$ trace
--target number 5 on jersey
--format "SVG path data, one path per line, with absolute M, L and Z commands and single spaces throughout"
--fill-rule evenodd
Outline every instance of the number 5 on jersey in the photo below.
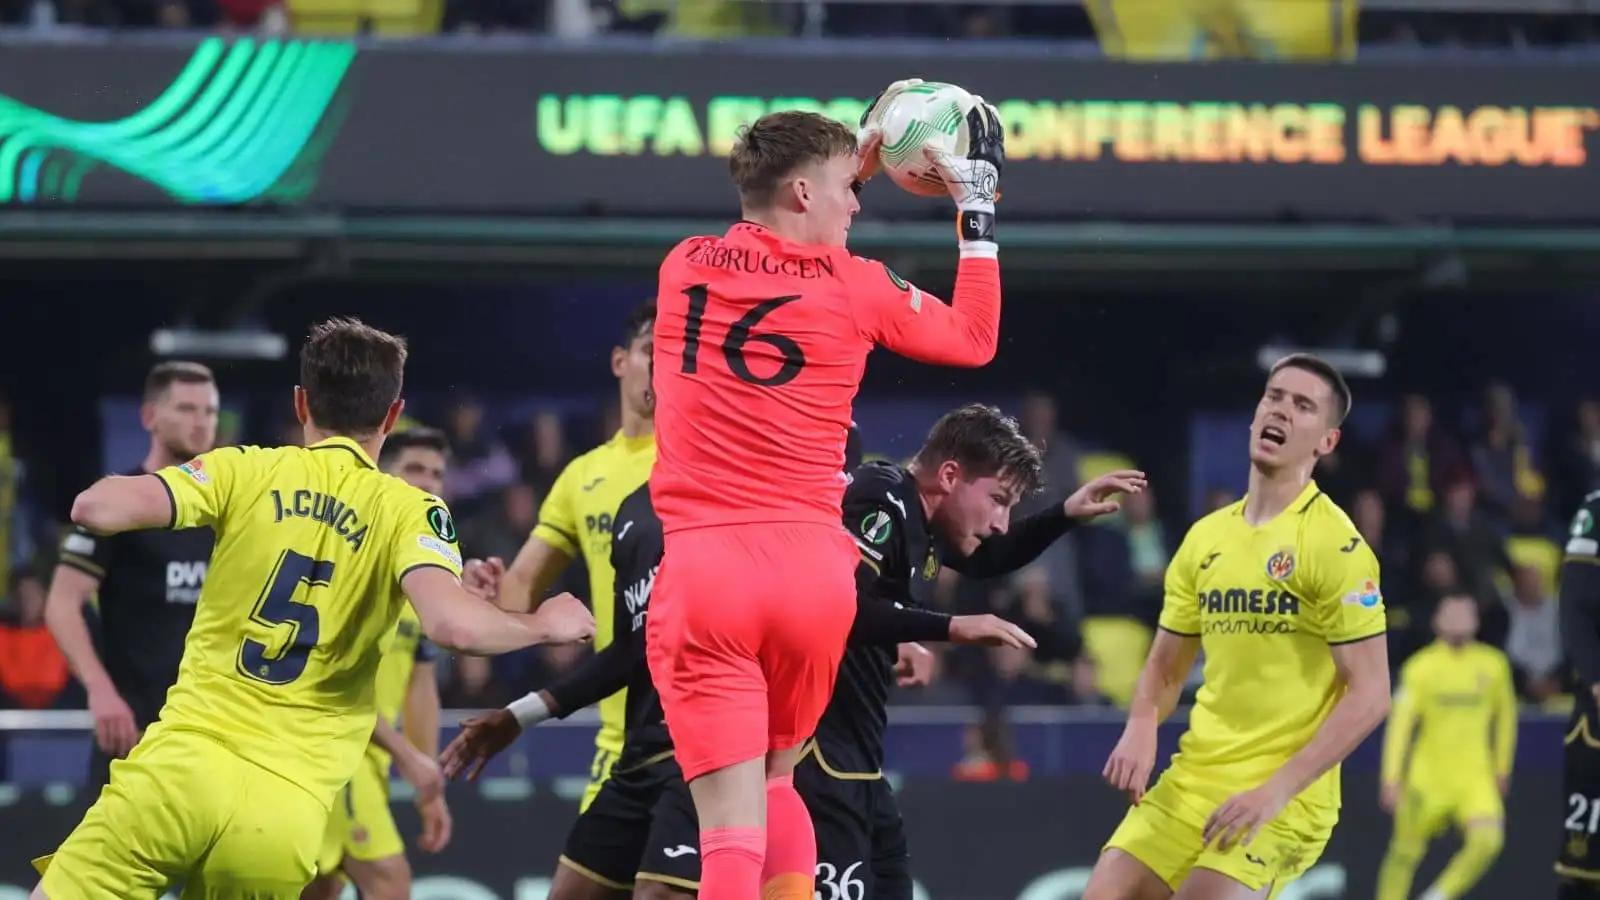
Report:
M 780 334 L 752 334 L 753 329 L 775 310 L 801 299 L 799 294 L 768 299 L 757 304 L 730 326 L 720 346 L 726 363 L 734 375 L 744 382 L 765 387 L 778 387 L 793 380 L 803 371 L 806 361 L 803 350 L 793 338 Z M 709 299 L 708 284 L 697 284 L 682 290 L 689 302 L 685 328 L 681 373 L 691 375 L 698 374 L 699 358 L 705 314 Z M 781 362 L 778 370 L 770 376 L 760 376 L 754 373 L 745 354 L 746 346 L 759 343 L 771 349 L 757 353 L 757 358 L 770 358 L 774 353 Z
M 305 670 L 310 652 L 319 640 L 319 614 L 308 598 L 297 600 L 295 596 L 303 583 L 308 589 L 329 586 L 334 575 L 334 563 L 316 559 L 286 550 L 280 557 L 269 582 L 265 586 L 249 617 L 253 623 L 271 629 L 286 625 L 293 629 L 286 647 L 275 657 L 270 657 L 271 647 L 249 637 L 245 638 L 239 651 L 238 668 L 242 674 L 254 680 L 275 685 L 289 684 L 299 678 Z

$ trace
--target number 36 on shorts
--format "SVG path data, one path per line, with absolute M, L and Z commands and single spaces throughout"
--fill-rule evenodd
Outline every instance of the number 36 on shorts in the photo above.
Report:
M 816 869 L 815 880 L 815 900 L 866 900 L 866 885 L 857 875 L 865 861 L 856 861 L 841 869 L 833 864 L 826 862 L 819 862 Z

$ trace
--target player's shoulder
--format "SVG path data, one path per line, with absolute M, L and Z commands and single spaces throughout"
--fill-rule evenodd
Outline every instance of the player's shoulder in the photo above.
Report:
M 702 252 L 706 249 L 720 244 L 724 238 L 719 235 L 709 235 L 704 234 L 690 236 L 683 239 L 670 250 L 663 259 L 660 269 L 665 273 L 681 265 L 697 252 Z
M 627 495 L 619 505 L 613 521 L 620 522 L 625 521 L 657 520 L 651 496 L 650 485 L 646 482 Z
M 914 489 L 913 479 L 905 467 L 888 461 L 876 460 L 862 464 L 850 473 L 844 499 L 845 506 L 853 508 L 866 507 L 886 507 L 894 510 L 902 520 L 908 517 L 907 504 Z
M 1569 524 L 1565 553 L 1566 557 L 1582 560 L 1594 560 L 1600 557 L 1600 535 L 1596 535 L 1596 519 L 1600 517 L 1600 489 L 1586 494 L 1580 507 Z
M 1503 650 L 1488 643 L 1476 641 L 1472 648 L 1475 659 L 1486 668 L 1497 671 L 1502 670 L 1509 670 L 1511 665 L 1509 658 Z
M 1189 526 L 1184 540 L 1203 540 L 1217 535 L 1225 530 L 1243 515 L 1245 500 L 1241 499 L 1203 515 Z
M 1300 514 L 1302 551 L 1313 553 L 1338 553 L 1363 557 L 1375 556 L 1373 549 L 1367 545 L 1353 521 L 1338 503 L 1322 491 L 1317 491 L 1304 503 Z

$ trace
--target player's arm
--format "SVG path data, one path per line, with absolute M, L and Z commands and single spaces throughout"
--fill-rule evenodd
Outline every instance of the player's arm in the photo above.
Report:
M 112 542 L 109 538 L 93 534 L 80 526 L 71 530 L 62 540 L 58 553 L 58 560 L 47 595 L 45 617 L 47 627 L 67 661 L 71 670 L 89 694 L 116 691 L 95 648 L 84 611 L 111 565 Z
M 629 573 L 636 573 L 659 563 L 664 551 L 659 538 L 659 527 L 623 529 L 622 537 L 612 542 L 611 563 L 614 572 L 613 595 L 613 622 L 618 623 L 613 640 L 608 646 L 582 661 L 565 675 L 544 689 L 530 693 L 507 706 L 524 729 L 549 718 L 565 718 L 576 711 L 593 705 L 627 687 L 633 673 L 646 664 L 645 643 L 642 628 L 632 627 L 632 613 L 627 604 Z M 636 494 L 624 500 L 617 514 L 619 522 L 646 515 L 643 509 L 633 510 Z M 631 560 L 649 560 L 649 565 L 630 564 Z M 642 536 L 648 531 L 652 537 Z
M 1418 717 L 1421 694 L 1427 688 L 1418 672 L 1420 660 L 1413 658 L 1402 669 L 1399 689 L 1394 697 L 1384 736 L 1381 766 L 1381 784 L 1385 786 L 1398 786 L 1406 769 L 1406 763 Z
M 1561 634 L 1565 656 L 1576 671 L 1581 683 L 1592 691 L 1600 691 L 1600 544 L 1594 532 L 1594 511 L 1587 499 L 1585 505 L 1573 521 L 1561 571 L 1558 607 L 1561 619 Z
M 1501 655 L 1496 658 L 1496 676 L 1492 685 L 1492 701 L 1494 721 L 1493 747 L 1496 775 L 1503 788 L 1510 777 L 1514 764 L 1518 726 L 1517 698 L 1511 667 L 1508 659 Z
M 581 475 L 572 462 L 563 470 L 541 507 L 538 522 L 503 576 L 496 602 L 501 608 L 514 612 L 528 612 L 536 609 L 555 581 L 578 554 L 579 523 L 576 512 L 576 497 Z
M 103 478 L 75 497 L 71 515 L 74 523 L 98 534 L 113 534 L 133 530 L 155 528 L 185 528 L 217 524 L 225 511 L 234 477 L 245 463 L 249 451 L 240 447 L 228 447 L 212 451 L 180 465 L 168 467 L 150 475 L 124 476 L 113 475 Z
M 908 283 L 881 263 L 849 256 L 847 283 L 854 301 L 849 308 L 856 314 L 858 331 L 865 338 L 896 353 L 921 362 L 974 368 L 992 361 L 997 349 L 1001 301 L 999 265 L 995 258 L 963 257 L 959 264 L 952 304 L 946 303 Z
M 892 499 L 889 482 L 868 476 L 853 482 L 847 490 L 842 505 L 843 522 L 860 555 L 856 575 L 857 614 L 848 640 L 857 645 L 889 645 L 912 642 L 948 640 L 951 616 L 916 608 L 905 598 L 894 598 L 888 585 L 895 577 L 903 581 L 909 577 L 912 564 L 907 551 L 907 523 L 899 505 Z
M 1311 556 L 1310 588 L 1313 594 L 1313 621 L 1328 645 L 1344 691 L 1309 743 L 1294 755 L 1274 777 L 1283 797 L 1295 796 L 1343 760 L 1371 734 L 1391 711 L 1391 688 L 1386 635 L 1386 617 L 1381 597 L 1378 561 L 1365 541 L 1353 543 L 1350 553 L 1340 550 L 1356 535 L 1339 532 L 1330 539 L 1322 538 Z
M 449 650 L 472 655 L 495 655 L 542 643 L 560 643 L 592 639 L 594 620 L 575 599 L 529 614 L 508 612 L 470 592 L 460 581 L 462 562 L 447 508 L 439 499 L 417 492 L 408 492 L 394 499 L 393 552 L 394 577 L 420 619 L 425 635 L 434 643 Z
M 1166 569 L 1163 605 L 1156 632 L 1129 706 L 1129 725 L 1149 729 L 1150 733 L 1175 710 L 1200 648 L 1201 628 L 1194 577 L 1199 567 L 1199 548 L 1192 528 Z
M 970 556 L 955 553 L 941 554 L 944 565 L 966 576 L 979 579 L 990 578 L 1016 571 L 1033 562 L 1052 544 L 1068 533 L 1078 521 L 1067 516 L 1064 503 L 1053 505 L 1013 524 L 1006 533 L 994 535 L 982 541 Z
M 408 742 L 431 759 L 437 759 L 439 752 L 439 723 L 441 706 L 436 673 L 436 650 L 429 641 L 423 640 L 418 643 L 416 655 L 407 691 L 402 722 L 403 731 Z

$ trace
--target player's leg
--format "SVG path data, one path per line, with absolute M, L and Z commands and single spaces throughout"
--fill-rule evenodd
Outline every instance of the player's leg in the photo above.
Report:
M 873 781 L 834 779 L 812 755 L 801 762 L 794 774 L 795 788 L 805 805 L 814 828 L 816 855 L 814 896 L 820 900 L 856 900 L 882 897 L 874 880 L 872 831 Z
M 735 527 L 699 529 L 667 535 L 666 551 L 653 591 L 647 626 L 647 656 L 679 762 L 693 798 L 700 826 L 701 894 L 708 900 L 746 900 L 759 895 L 766 850 L 766 756 L 768 748 L 768 702 L 766 681 L 758 658 L 768 625 L 763 595 L 773 580 L 748 553 Z
M 301 900 L 340 900 L 346 881 L 343 872 L 345 857 L 345 848 L 353 817 L 353 798 L 348 783 L 335 801 L 329 815 L 316 865 L 317 875 L 301 894 Z
M 233 798 L 229 814 L 197 868 L 191 872 L 182 894 L 183 900 L 233 900 L 246 896 L 255 900 L 295 900 L 317 875 L 317 865 L 329 813 L 318 798 L 290 780 L 240 759 L 239 789 Z
M 1248 847 L 1237 843 L 1225 849 L 1214 843 L 1202 849 L 1175 896 L 1175 900 L 1275 900 L 1282 895 L 1286 887 L 1310 869 L 1321 857 L 1331 832 L 1331 825 L 1292 803 L 1287 809 L 1258 832 Z
M 767 854 L 762 875 L 765 900 L 810 900 L 814 895 L 819 835 L 793 781 L 793 773 L 832 696 L 839 667 L 856 611 L 855 569 L 859 562 L 859 550 L 843 530 L 818 526 L 783 525 L 761 531 L 751 556 L 763 559 L 763 567 L 775 570 L 775 590 L 765 598 L 771 616 L 760 658 L 769 696 L 767 787 Z
M 885 778 L 870 782 L 872 799 L 872 865 L 875 900 L 912 900 L 914 887 L 910 872 L 909 846 L 904 829 L 904 821 L 891 787 Z
M 1405 900 L 1409 897 L 1415 873 L 1423 858 L 1429 845 L 1447 819 L 1451 804 L 1447 802 L 1436 802 L 1429 792 L 1407 784 L 1395 811 L 1392 836 L 1378 874 L 1376 900 Z
M 676 766 L 672 764 L 673 772 L 663 779 L 662 789 L 652 811 L 649 836 L 635 876 L 634 900 L 684 900 L 698 894 L 701 881 L 700 835 L 693 799 Z
M 1466 895 L 1482 878 L 1498 857 L 1504 843 L 1503 806 L 1497 786 L 1492 780 L 1471 786 L 1455 809 L 1456 824 L 1462 836 L 1462 844 L 1430 888 L 1421 894 L 1421 900 L 1455 900 Z
M 1096 861 L 1083 895 L 1083 900 L 1168 900 L 1185 877 L 1202 847 L 1203 818 L 1183 799 L 1181 791 L 1174 787 L 1170 768 L 1146 794 L 1140 804 L 1129 809 Z
M 548 898 L 552 900 L 607 900 L 630 893 L 634 887 L 634 874 L 646 847 L 651 824 L 651 810 L 659 792 L 659 778 L 648 771 L 621 772 L 606 780 L 587 809 L 582 812 L 570 831 L 559 860 Z
M 1564 878 L 1559 881 L 1555 900 L 1600 900 L 1600 883 L 1573 878 Z
M 234 764 L 243 762 L 205 740 L 177 735 L 164 735 L 143 745 L 114 767 L 116 771 L 77 827 L 51 857 L 35 895 L 66 900 L 79 897 L 159 896 L 201 858 L 241 787 Z
M 411 894 L 411 871 L 404 854 L 404 842 L 391 812 L 387 766 L 380 766 L 370 758 L 365 760 L 345 791 L 347 824 L 342 865 L 344 874 L 357 888 L 363 900 L 407 900 Z

